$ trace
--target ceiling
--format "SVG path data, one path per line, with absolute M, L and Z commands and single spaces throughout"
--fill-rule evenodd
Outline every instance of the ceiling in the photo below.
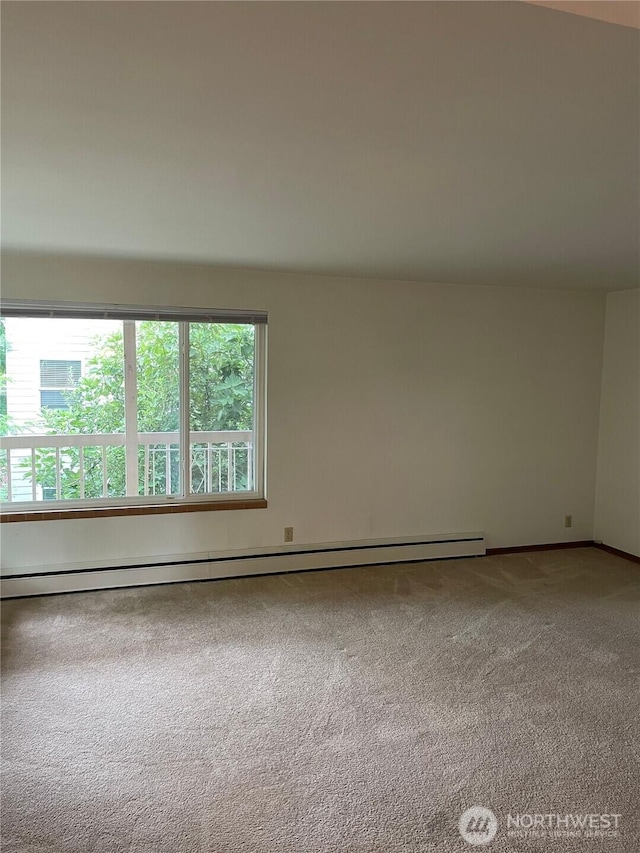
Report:
M 4 244 L 13 249 L 192 260 L 239 267 L 483 285 L 621 289 L 639 286 L 640 31 L 515 1 L 379 3 L 53 2 L 4 2 L 2 10 L 2 223 Z

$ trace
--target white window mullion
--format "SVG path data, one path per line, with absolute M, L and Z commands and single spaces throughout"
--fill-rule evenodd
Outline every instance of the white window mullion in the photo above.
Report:
M 189 404 L 190 400 L 189 387 L 189 322 L 179 322 L 180 380 L 180 423 L 179 427 L 180 439 L 180 492 L 183 497 L 190 495 L 191 491 L 191 462 L 190 421 Z
M 253 483 L 252 488 L 263 495 L 265 490 L 265 462 L 266 404 L 266 372 L 265 368 L 266 356 L 266 326 L 258 325 L 255 328 L 254 373 L 254 396 L 253 413 L 252 448 L 249 456 L 253 464 Z
M 125 422 L 126 491 L 127 496 L 138 496 L 138 439 L 137 416 L 137 381 L 136 336 L 135 321 L 125 320 L 123 324 L 124 358 Z

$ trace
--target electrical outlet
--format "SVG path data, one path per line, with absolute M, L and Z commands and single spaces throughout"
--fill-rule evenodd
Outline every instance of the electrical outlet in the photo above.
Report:
M 565 515 L 564 523 L 564 527 L 567 528 L 571 528 L 572 526 L 572 515 L 568 514 L 569 515 Z
M 285 527 L 284 530 L 284 542 L 293 542 L 293 527 Z

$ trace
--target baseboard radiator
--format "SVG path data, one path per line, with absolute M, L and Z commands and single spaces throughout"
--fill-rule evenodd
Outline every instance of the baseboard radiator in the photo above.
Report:
M 485 555 L 484 533 L 458 533 L 396 539 L 361 540 L 307 545 L 295 545 L 237 551 L 199 553 L 104 563 L 40 566 L 5 570 L 0 581 L 1 598 L 8 598 L 191 581 L 204 581 L 253 575 L 435 560 Z

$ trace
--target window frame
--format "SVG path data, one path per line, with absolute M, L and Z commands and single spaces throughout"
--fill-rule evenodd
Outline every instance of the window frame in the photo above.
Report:
M 182 493 L 177 495 L 138 495 L 111 497 L 5 502 L 0 505 L 0 521 L 25 521 L 122 515 L 241 509 L 266 508 L 266 374 L 267 312 L 235 310 L 216 310 L 189 308 L 106 305 L 54 302 L 48 303 L 19 300 L 1 300 L 0 315 L 4 317 L 112 319 L 123 320 L 123 334 L 129 320 L 154 320 L 178 323 L 179 341 L 180 420 L 176 444 L 180 444 L 180 480 Z M 190 477 L 189 366 L 189 323 L 244 323 L 254 326 L 253 418 L 253 489 L 244 491 L 190 494 Z M 125 332 L 123 355 L 126 371 L 127 337 Z M 0 448 L 4 449 L 4 439 L 19 436 L 1 436 Z M 125 404 L 125 421 L 127 417 L 127 408 Z M 126 429 L 122 436 L 125 441 Z

